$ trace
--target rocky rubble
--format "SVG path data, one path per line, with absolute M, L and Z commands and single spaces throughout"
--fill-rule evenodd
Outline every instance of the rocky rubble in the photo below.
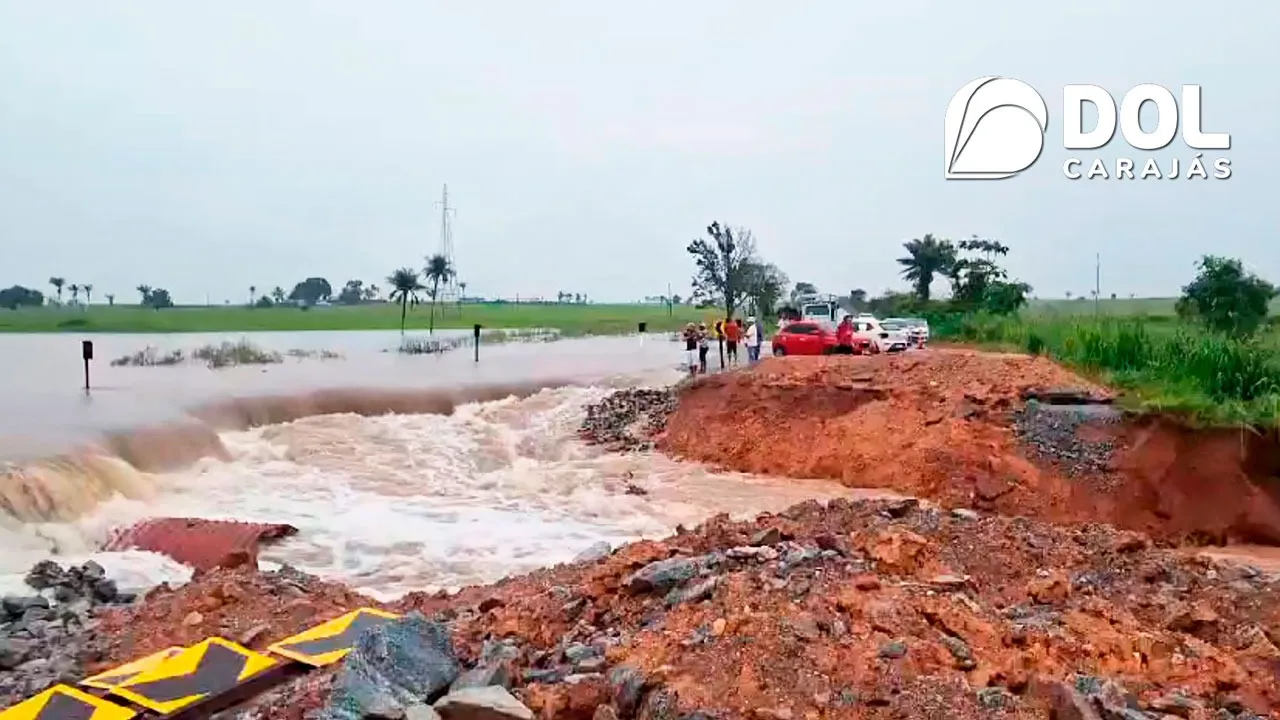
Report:
M 586 415 L 580 430 L 580 436 L 588 442 L 605 446 L 608 450 L 621 451 L 652 450 L 654 437 L 664 429 L 667 419 L 676 408 L 678 400 L 675 390 L 670 388 L 656 389 L 637 388 L 618 391 L 610 394 L 600 402 L 587 406 Z
M 99 564 L 90 561 L 80 566 L 62 567 L 52 561 L 42 561 L 32 568 L 24 580 L 32 590 L 30 595 L 4 597 L 0 602 L 0 707 L 5 707 L 60 681 L 76 681 L 84 677 L 84 663 L 96 660 L 104 650 L 96 634 L 97 617 L 102 607 L 128 605 L 134 601 L 133 594 L 121 592 Z
M 414 594 L 384 607 L 408 614 L 400 635 L 361 642 L 369 673 L 354 659 L 336 675 L 319 670 L 262 698 L 240 717 L 299 719 L 343 696 L 351 675 L 418 685 L 413 693 L 359 708 L 368 717 L 526 717 L 515 703 L 541 718 L 611 719 L 784 718 L 1028 718 L 1245 720 L 1280 716 L 1280 580 L 1250 568 L 1159 549 L 1146 536 L 1101 525 L 1057 526 L 1033 520 L 935 508 L 911 500 L 809 503 L 743 523 L 722 516 L 663 540 L 632 543 L 595 558 L 453 593 Z M 114 649 L 132 649 L 120 662 L 194 636 L 265 626 L 255 644 L 271 642 L 343 610 L 377 603 L 316 580 L 282 582 L 242 569 L 216 571 L 130 610 L 112 627 Z M 205 610 L 230 584 L 243 591 L 242 599 Z M 507 710 L 461 710 L 482 701 Z
M 1063 470 L 1069 477 L 1089 476 L 1105 473 L 1110 469 L 1116 445 L 1114 439 L 1105 435 L 1093 438 L 1081 432 L 1081 428 L 1097 428 L 1118 423 L 1122 418 L 1121 413 L 1109 406 L 1098 404 L 1044 404 L 1034 399 L 1013 413 L 1015 433 L 1035 458 L 1052 463 Z

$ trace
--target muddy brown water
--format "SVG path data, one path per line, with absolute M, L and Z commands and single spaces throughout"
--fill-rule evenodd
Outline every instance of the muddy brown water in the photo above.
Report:
M 282 364 L 212 370 L 197 363 L 170 367 L 111 367 L 110 360 L 150 346 L 164 351 L 238 340 L 242 335 L 96 335 L 91 394 L 83 393 L 79 335 L 0 335 L 0 452 L 8 466 L 0 484 L 0 586 L 14 586 L 33 561 L 52 556 L 68 563 L 94 556 L 128 587 L 183 579 L 188 570 L 146 552 L 95 553 L 111 529 L 149 516 L 185 516 L 291 523 L 302 532 L 263 553 L 265 562 L 286 562 L 379 595 L 481 582 L 572 558 L 591 544 L 666 535 L 678 524 L 694 524 L 717 512 L 746 516 L 809 499 L 867 495 L 823 481 L 799 482 L 720 472 L 654 454 L 616 455 L 585 446 L 575 437 L 585 406 L 618 387 L 665 384 L 679 378 L 680 347 L 665 338 L 632 336 L 482 346 L 478 364 L 467 349 L 432 357 L 396 354 L 399 333 L 374 332 L 254 333 L 249 340 L 267 350 L 337 351 L 342 359 L 286 358 Z

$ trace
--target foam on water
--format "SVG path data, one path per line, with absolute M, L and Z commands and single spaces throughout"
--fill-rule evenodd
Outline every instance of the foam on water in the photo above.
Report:
M 617 543 L 669 534 L 677 524 L 694 524 L 719 511 L 741 516 L 782 508 L 810 497 L 828 498 L 852 493 L 830 482 L 779 481 L 717 472 L 654 454 L 611 454 L 583 444 L 575 436 L 586 405 L 605 396 L 607 387 L 548 389 L 525 398 L 463 405 L 450 415 L 321 415 L 220 436 L 231 460 L 206 459 L 180 472 L 152 475 L 157 494 L 146 500 L 115 499 L 80 521 L 6 528 L 1 582 L 10 587 L 33 562 L 56 552 L 63 563 L 93 557 L 113 572 L 127 573 L 133 584 L 183 580 L 188 573 L 171 561 L 146 553 L 91 553 L 110 528 L 148 516 L 180 516 L 290 523 L 301 529 L 297 536 L 263 549 L 264 563 L 287 563 L 385 598 L 411 591 L 489 582 L 511 574 L 567 560 L 597 541 Z M 648 491 L 644 496 L 628 493 L 630 484 Z M 619 378 L 607 385 L 631 384 L 636 378 Z

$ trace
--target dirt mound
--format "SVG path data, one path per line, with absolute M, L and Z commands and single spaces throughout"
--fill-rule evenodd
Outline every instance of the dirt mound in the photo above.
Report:
M 1064 399 L 1106 401 L 1110 393 L 1042 358 L 966 351 L 938 350 L 902 356 L 768 359 L 751 370 L 706 377 L 685 390 L 658 446 L 673 455 L 740 471 L 795 477 L 836 479 L 849 486 L 883 488 L 937 500 L 950 507 L 973 507 L 1061 521 L 1104 521 L 1174 540 L 1280 542 L 1280 485 L 1265 479 L 1280 462 L 1280 448 L 1266 448 L 1267 439 L 1177 430 L 1171 423 L 1132 424 L 1104 404 L 1058 405 Z M 1047 401 L 1026 400 L 1036 394 Z
M 814 502 L 740 524 L 721 517 L 661 542 L 637 542 L 596 561 L 552 568 L 453 595 L 411 595 L 390 609 L 415 609 L 449 622 L 464 666 L 506 667 L 516 695 L 543 718 L 683 717 L 824 718 L 1045 718 L 1053 710 L 1061 717 L 1253 717 L 1280 707 L 1280 583 L 1252 569 L 1154 548 L 1146 536 L 1102 526 L 1058 527 L 1033 520 L 930 509 L 912 501 L 836 502 L 825 508 Z M 343 610 L 376 603 L 317 581 L 241 570 L 214 570 L 178 591 L 155 591 L 136 609 L 119 613 L 105 624 L 116 661 L 216 633 L 260 647 Z M 260 717 L 299 718 L 327 696 L 328 675 L 316 674 L 261 698 Z
M 287 537 L 297 533 L 297 528 L 289 525 L 181 518 L 158 518 L 140 522 L 128 528 L 116 531 L 105 545 L 104 550 L 140 549 L 164 554 L 199 571 L 205 571 L 218 567 L 257 566 L 258 547 L 261 542 Z

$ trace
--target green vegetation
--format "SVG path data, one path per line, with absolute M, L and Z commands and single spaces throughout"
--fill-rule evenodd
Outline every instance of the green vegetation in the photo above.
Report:
M 1241 422 L 1271 426 L 1280 418 L 1280 333 L 1273 330 L 1250 338 L 1236 338 L 1175 320 L 1155 321 L 1140 318 L 1024 316 L 959 315 L 933 321 L 933 337 L 1014 351 L 1044 355 L 1131 393 L 1127 400 L 1133 408 L 1182 414 L 1192 419 L 1210 423 Z
M 935 306 L 931 314 L 934 338 L 956 340 L 1047 356 L 1130 392 L 1127 402 L 1138 409 L 1182 414 L 1193 420 L 1212 423 L 1232 422 L 1274 426 L 1280 422 L 1280 329 L 1266 321 L 1269 308 L 1277 293 L 1273 285 L 1246 271 L 1239 261 L 1207 255 L 1197 263 L 1198 274 L 1183 290 L 1183 295 L 1169 304 L 1172 314 L 1122 316 L 1102 313 L 1102 301 L 1097 301 L 1095 315 L 1063 313 L 1044 308 L 1016 314 L 997 304 L 988 303 L 976 313 Z
M 338 305 L 305 308 L 287 306 L 259 307 L 232 306 L 178 307 L 157 311 L 139 306 L 94 306 L 89 309 L 71 306 L 26 307 L 0 311 L 0 332 L 116 332 L 139 333 L 285 331 L 398 330 L 401 326 L 401 307 L 397 304 L 377 302 L 350 306 Z M 434 323 L 437 329 L 470 329 L 475 323 L 493 329 L 556 328 L 566 335 L 603 335 L 635 332 L 638 322 L 645 322 L 651 331 L 660 332 L 678 329 L 689 321 L 707 321 L 714 312 L 683 305 L 534 303 L 467 303 L 441 307 Z M 407 328 L 426 330 L 428 318 L 409 313 Z

